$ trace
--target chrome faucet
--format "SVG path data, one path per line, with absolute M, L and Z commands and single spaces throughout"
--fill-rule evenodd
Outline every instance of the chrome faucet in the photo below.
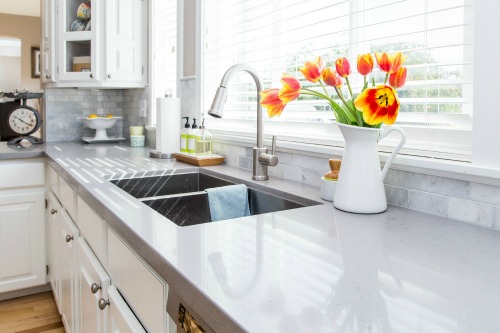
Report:
M 211 116 L 218 118 L 222 118 L 223 112 L 223 107 L 227 98 L 227 86 L 231 78 L 236 72 L 245 71 L 251 75 L 255 82 L 257 90 L 257 145 L 253 149 L 253 180 L 268 180 L 268 166 L 276 166 L 278 163 L 278 158 L 275 154 L 276 142 L 276 136 L 273 136 L 272 145 L 272 150 L 271 154 L 268 154 L 268 149 L 263 144 L 263 119 L 262 108 L 260 104 L 260 92 L 262 88 L 261 80 L 252 68 L 245 64 L 236 64 L 228 69 L 224 75 L 214 97 L 211 108 L 208 112 Z

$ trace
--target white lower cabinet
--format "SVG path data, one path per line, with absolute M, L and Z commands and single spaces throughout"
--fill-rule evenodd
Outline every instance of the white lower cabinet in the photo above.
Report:
M 59 226 L 58 243 L 60 254 L 59 258 L 60 280 L 61 308 L 62 320 L 67 333 L 77 333 L 78 321 L 78 311 L 76 299 L 75 273 L 77 265 L 76 248 L 76 242 L 79 236 L 79 231 L 65 210 L 61 210 L 57 215 L 57 222 Z
M 123 332 L 176 333 L 175 321 L 166 313 L 168 285 L 123 241 L 109 229 L 105 221 L 81 198 L 67 182 L 55 174 L 47 190 L 47 224 L 48 242 L 47 247 L 49 263 L 50 283 L 67 333 L 118 333 Z M 77 224 L 73 223 L 71 216 L 76 217 Z M 69 214 L 66 204 L 73 214 Z M 61 193 L 57 197 L 54 193 Z
M 44 219 L 44 206 L 45 192 L 43 188 L 36 188 L 32 189 L 22 189 L 0 190 L 0 293 L 7 292 L 42 285 L 46 282 L 45 226 Z
M 107 299 L 108 290 L 110 283 L 110 278 L 84 239 L 81 236 L 78 240 L 77 252 L 78 254 L 78 267 L 76 277 L 76 293 L 78 296 L 78 307 L 79 328 L 77 331 L 81 333 L 87 333 L 104 332 L 107 325 L 106 320 L 107 309 L 101 310 L 99 307 L 99 299 Z

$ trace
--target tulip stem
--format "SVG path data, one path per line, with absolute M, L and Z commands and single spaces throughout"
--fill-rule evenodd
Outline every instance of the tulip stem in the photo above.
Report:
M 307 88 L 302 88 L 301 93 L 301 94 L 315 96 L 323 98 L 327 100 L 335 111 L 333 112 L 337 115 L 336 116 L 341 114 L 342 112 L 342 117 L 338 117 L 344 121 L 340 121 L 347 124 L 350 124 L 354 122 L 357 122 L 356 118 L 349 112 L 345 112 L 340 105 L 327 95 L 321 93 Z M 350 112 L 351 110 L 347 105 L 344 99 L 344 103 Z
M 348 77 L 345 77 L 345 78 L 348 88 L 351 98 L 352 99 L 354 99 L 353 93 L 351 87 Z
M 322 81 L 319 81 L 322 87 L 325 92 L 326 95 L 329 95 L 327 90 L 326 89 L 326 88 L 323 83 Z
M 386 73 L 385 79 L 384 82 L 384 86 L 386 84 L 389 77 L 389 73 Z
M 335 87 L 337 94 L 342 101 L 343 103 L 350 112 L 352 116 L 352 118 L 358 125 L 359 126 L 363 126 L 363 122 L 358 113 L 359 113 L 352 103 L 352 105 L 351 105 L 346 101 L 343 95 L 341 90 L 339 88 Z

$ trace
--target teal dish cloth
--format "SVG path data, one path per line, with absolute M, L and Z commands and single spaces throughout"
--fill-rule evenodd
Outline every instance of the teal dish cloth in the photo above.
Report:
M 232 185 L 215 188 L 205 189 L 208 195 L 209 207 L 212 221 L 217 221 L 241 217 L 250 215 L 250 211 L 248 201 L 247 186 L 243 184 L 239 185 Z

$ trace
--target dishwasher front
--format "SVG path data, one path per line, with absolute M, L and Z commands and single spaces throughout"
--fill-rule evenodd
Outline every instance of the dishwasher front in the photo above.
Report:
M 176 319 L 177 333 L 215 333 L 197 314 L 193 312 L 185 302 L 183 302 L 177 294 L 170 291 L 169 292 L 167 304 L 167 311 L 171 318 Z

